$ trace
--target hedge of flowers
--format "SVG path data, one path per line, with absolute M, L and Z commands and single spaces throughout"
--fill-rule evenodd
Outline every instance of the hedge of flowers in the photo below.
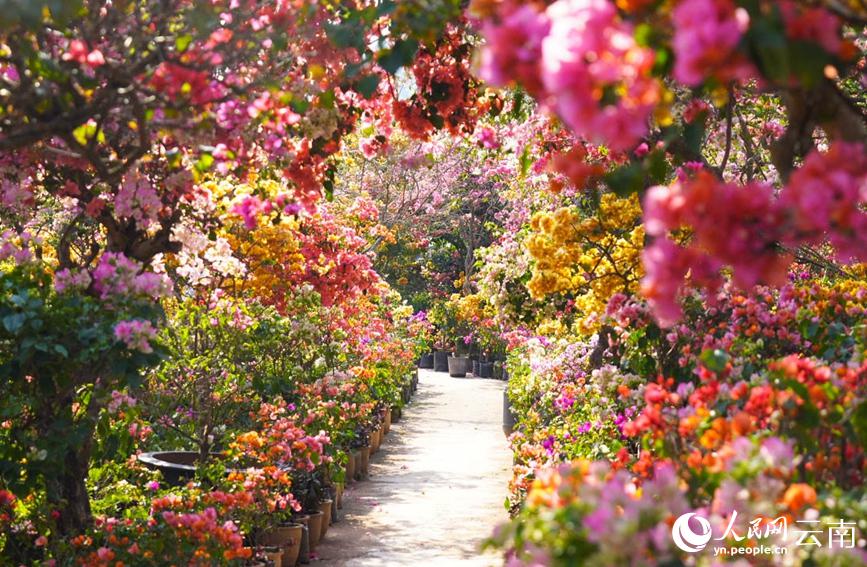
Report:
M 154 564 L 239 565 L 252 559 L 263 533 L 298 514 L 313 511 L 343 483 L 350 452 L 367 445 L 390 411 L 404 405 L 403 393 L 428 330 L 371 267 L 362 237 L 354 231 L 363 202 L 341 210 L 335 205 L 283 217 L 260 212 L 255 223 L 242 213 L 248 187 L 212 186 L 222 221 L 210 240 L 181 230 L 176 237 L 188 241 L 182 254 L 165 254 L 147 271 L 121 253 L 104 252 L 93 271 L 57 270 L 53 246 L 29 238 L 7 241 L 0 273 L 4 345 L 16 345 L 17 353 L 4 353 L 4 365 L 23 376 L 3 397 L 2 443 L 5 467 L 2 488 L 2 557 L 13 564 L 126 565 Z M 89 451 L 82 473 L 82 502 L 95 520 L 70 534 L 61 526 L 67 503 L 59 499 L 57 484 L 70 481 L 68 465 L 59 474 L 51 468 L 82 443 Z M 137 459 L 145 451 L 188 450 L 199 457 L 195 476 L 178 482 L 166 478 Z M 87 364 L 112 364 L 126 379 L 83 387 L 74 373 L 92 370 Z M 62 403 L 69 396 L 68 414 L 51 415 L 50 408 Z M 376 215 L 366 212 L 363 223 L 376 225 Z
M 511 352 L 511 395 L 520 419 L 513 504 L 519 520 L 497 538 L 517 562 L 689 564 L 662 536 L 675 511 L 692 509 L 702 538 L 738 503 L 813 520 L 835 514 L 861 522 L 856 486 L 863 472 L 863 265 L 867 257 L 865 82 L 867 10 L 861 0 L 625 0 L 280 2 L 267 0 L 30 1 L 6 3 L 0 21 L 0 489 L 0 547 L 14 561 L 125 562 L 140 552 L 158 558 L 171 545 L 183 562 L 237 561 L 257 514 L 301 506 L 319 477 L 328 479 L 389 403 L 412 361 L 415 330 L 442 349 Z M 185 495 L 175 495 L 135 464 L 137 451 L 171 445 L 250 465 L 251 477 L 205 473 Z M 862 561 L 855 552 L 793 549 L 789 563 Z M 393 289 L 430 315 L 410 318 Z
M 509 395 L 519 419 L 517 431 L 510 437 L 516 460 L 511 488 L 514 522 L 497 533 L 496 542 L 513 551 L 515 562 L 542 561 L 558 564 L 690 564 L 690 554 L 676 547 L 671 536 L 672 522 L 690 511 L 708 519 L 712 530 L 730 545 L 749 547 L 766 541 L 765 524 L 785 517 L 791 534 L 801 521 L 817 520 L 826 526 L 845 521 L 860 529 L 867 507 L 864 496 L 867 371 L 865 363 L 867 288 L 862 280 L 822 281 L 797 278 L 779 290 L 760 288 L 744 293 L 727 286 L 712 298 L 696 295 L 684 304 L 684 318 L 673 329 L 660 329 L 645 302 L 619 294 L 613 296 L 602 319 L 603 331 L 591 339 L 533 337 L 511 355 Z M 860 543 L 803 547 L 796 537 L 779 541 L 789 554 L 759 559 L 821 565 L 861 565 L 867 558 Z M 763 518 L 760 528 L 748 524 L 754 518 Z

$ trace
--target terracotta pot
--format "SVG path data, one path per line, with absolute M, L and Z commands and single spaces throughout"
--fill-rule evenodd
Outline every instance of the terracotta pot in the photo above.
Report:
M 309 514 L 309 518 L 307 523 L 309 532 L 309 547 L 311 552 L 315 551 L 316 547 L 319 543 L 322 532 L 323 514 L 320 510 L 316 512 Z
M 284 567 L 293 567 L 297 562 L 299 557 L 303 534 L 303 525 L 299 524 L 290 524 L 287 527 L 291 528 L 292 537 L 289 543 L 284 549 L 283 560 L 282 562 Z
M 333 500 L 329 499 L 321 501 L 319 505 L 319 511 L 323 513 L 323 518 L 321 524 L 320 541 L 324 538 L 326 534 L 331 523 L 331 516 Z
M 355 454 L 352 450 L 348 454 L 348 458 L 345 469 L 345 482 L 349 483 L 350 482 L 354 481 L 356 472 L 356 459 Z
M 357 473 L 359 477 L 363 480 L 368 478 L 369 473 L 369 469 L 370 447 L 362 447 L 360 450 L 360 465 Z
M 378 451 L 379 447 L 379 429 L 374 429 L 370 435 L 369 446 L 370 450 L 369 451 L 370 458 Z
M 386 411 L 385 418 L 383 424 L 383 434 L 389 434 L 392 421 L 392 411 L 390 407 Z
M 266 547 L 262 548 L 262 555 L 271 563 L 273 567 L 282 567 L 282 558 L 284 550 L 280 547 L 275 547 Z
M 273 528 L 260 536 L 260 543 L 267 547 L 278 547 L 282 549 L 282 566 L 294 567 L 297 562 L 299 557 L 302 540 L 303 525 L 300 523 L 291 523 Z
M 299 523 L 302 527 L 301 543 L 300 545 L 299 556 L 297 562 L 301 564 L 309 564 L 310 560 L 309 555 L 310 551 L 309 546 L 309 528 L 308 524 L 309 520 L 309 515 L 301 515 L 293 518 L 293 521 Z
M 353 480 L 359 480 L 363 473 L 362 468 L 363 464 L 362 460 L 361 449 L 360 447 L 353 452 L 354 472 L 353 476 Z
M 267 547 L 284 547 L 289 544 L 294 534 L 294 524 L 290 525 L 273 527 L 262 533 L 257 537 L 257 543 L 262 546 Z M 299 530 L 300 532 L 300 525 L 298 525 Z
M 343 495 L 345 488 L 345 483 L 335 483 L 335 504 L 338 509 L 342 509 L 343 505 Z

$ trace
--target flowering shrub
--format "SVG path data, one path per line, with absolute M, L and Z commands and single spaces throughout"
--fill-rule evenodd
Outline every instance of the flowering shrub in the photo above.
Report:
M 521 563 L 542 562 L 557 564 L 627 564 L 630 557 L 641 557 L 645 564 L 681 563 L 687 557 L 671 543 L 671 522 L 689 510 L 708 518 L 715 533 L 724 533 L 730 522 L 743 533 L 750 517 L 799 519 L 832 516 L 840 509 L 857 504 L 867 465 L 863 448 L 864 423 L 857 408 L 866 407 L 867 366 L 863 362 L 867 338 L 862 327 L 867 291 L 860 281 L 842 280 L 834 284 L 795 281 L 778 291 L 760 288 L 747 294 L 724 288 L 708 310 L 698 297 L 685 303 L 684 321 L 666 333 L 657 326 L 646 304 L 615 294 L 604 317 L 605 331 L 590 340 L 532 341 L 512 355 L 510 397 L 520 425 L 511 439 L 516 458 L 511 500 L 516 519 L 493 538 Z M 826 550 L 812 553 L 787 539 L 792 557 L 830 565 L 863 562 L 863 550 Z M 574 459 L 598 459 L 594 464 L 568 464 Z

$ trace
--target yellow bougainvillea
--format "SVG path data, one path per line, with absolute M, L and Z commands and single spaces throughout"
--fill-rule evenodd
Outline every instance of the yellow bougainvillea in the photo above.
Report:
M 641 210 L 637 196 L 620 198 L 613 194 L 605 194 L 601 198 L 597 214 L 584 216 L 576 207 L 564 207 L 552 212 L 535 213 L 531 221 L 531 233 L 525 243 L 534 261 L 531 280 L 527 284 L 530 294 L 537 299 L 553 294 L 560 293 L 573 295 L 576 308 L 581 315 L 578 332 L 595 331 L 597 315 L 603 312 L 609 298 L 617 292 L 635 293 L 643 273 L 640 258 L 645 232 L 640 222 Z
M 277 224 L 262 224 L 251 231 L 228 235 L 228 239 L 235 251 L 246 259 L 250 268 L 247 278 L 237 283 L 241 288 L 252 292 L 256 297 L 269 297 L 285 287 L 292 285 L 279 274 L 294 273 L 303 273 L 306 268 L 305 258 L 300 251 L 300 244 L 297 238 L 298 221 L 291 217 L 286 217 Z M 281 270 L 262 269 L 276 262 L 280 262 Z

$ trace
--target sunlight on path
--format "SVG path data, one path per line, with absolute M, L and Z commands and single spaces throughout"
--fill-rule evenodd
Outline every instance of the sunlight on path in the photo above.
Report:
M 503 504 L 507 494 L 511 455 L 501 428 L 502 393 L 505 383 L 496 380 L 451 378 L 445 373 L 421 370 L 418 391 L 401 421 L 393 425 L 380 450 L 371 460 L 370 479 L 350 485 L 345 494 L 342 520 L 332 526 L 318 551 L 321 561 L 312 561 L 311 565 L 357 567 L 450 565 L 485 566 L 502 564 L 496 554 L 480 555 L 478 545 L 498 523 L 508 519 Z

